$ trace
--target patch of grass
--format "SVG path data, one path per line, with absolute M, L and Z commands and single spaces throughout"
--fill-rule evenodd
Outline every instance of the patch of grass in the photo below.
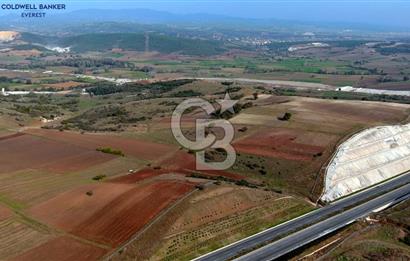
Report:
M 23 204 L 7 197 L 3 195 L 0 194 L 0 202 L 2 202 L 2 203 L 15 211 L 19 211 L 25 208 L 26 206 Z
M 106 147 L 102 148 L 98 148 L 95 150 L 108 154 L 116 155 L 124 157 L 126 155 L 120 150 L 113 149 L 109 147 Z
M 92 179 L 96 181 L 100 181 L 106 178 L 106 175 L 96 175 L 98 176 L 94 176 Z

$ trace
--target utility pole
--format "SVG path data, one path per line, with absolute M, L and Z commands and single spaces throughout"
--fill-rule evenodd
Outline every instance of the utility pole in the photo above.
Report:
M 145 52 L 148 53 L 149 51 L 149 33 L 147 32 L 145 32 Z

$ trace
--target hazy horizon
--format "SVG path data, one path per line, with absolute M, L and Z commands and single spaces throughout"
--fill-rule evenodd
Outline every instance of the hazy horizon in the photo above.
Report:
M 73 9 L 93 8 L 116 9 L 121 9 L 125 7 L 117 4 L 121 3 L 130 8 L 144 8 L 181 14 L 188 14 L 203 13 L 245 18 L 274 19 L 293 20 L 319 22 L 354 23 L 381 24 L 379 25 L 406 27 L 410 24 L 410 18 L 408 14 L 410 11 L 410 2 L 408 1 L 341 1 L 302 1 L 292 0 L 288 1 L 274 0 L 239 1 L 221 0 L 217 1 L 189 0 L 167 1 L 162 0 L 140 1 L 121 0 L 111 4 L 110 1 L 88 0 L 78 5 L 78 1 L 70 1 L 69 8 L 72 4 Z M 97 7 L 94 2 L 99 3 Z
M 179 14 L 189 14 L 202 13 L 243 18 L 273 19 L 303 21 L 325 23 L 354 23 L 374 25 L 402 27 L 409 27 L 410 23 L 410 16 L 407 15 L 410 11 L 410 1 L 330 1 L 310 0 L 306 1 L 296 0 L 285 1 L 281 0 L 266 0 L 248 1 L 240 0 L 236 1 L 228 0 L 174 0 L 170 1 L 162 0 L 137 0 L 133 1 L 129 0 L 110 1 L 102 0 L 92 0 L 84 1 L 72 0 L 70 1 L 61 1 L 57 2 L 45 1 L 47 3 L 63 3 L 67 5 L 67 12 L 84 9 L 138 9 L 142 8 Z M 44 3 L 44 1 L 8 1 L 2 3 Z M 7 13 L 2 9 L 3 14 Z

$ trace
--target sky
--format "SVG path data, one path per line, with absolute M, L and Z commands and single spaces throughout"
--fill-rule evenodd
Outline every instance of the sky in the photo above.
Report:
M 257 18 L 270 18 L 287 20 L 306 21 L 329 22 L 342 22 L 379 25 L 390 25 L 404 27 L 410 27 L 410 0 L 340 0 L 226 0 L 114 0 L 110 1 L 104 0 L 56 0 L 52 1 L 48 0 L 39 1 L 35 0 L 4 0 L 0 3 L 65 3 L 69 11 L 73 10 L 94 8 L 113 9 L 121 9 L 144 8 L 182 14 L 201 13 L 216 14 L 236 17 Z

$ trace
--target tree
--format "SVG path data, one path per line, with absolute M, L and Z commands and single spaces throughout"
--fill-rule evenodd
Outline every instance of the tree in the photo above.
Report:
M 226 86 L 230 86 L 234 83 L 230 81 L 223 81 L 225 82 L 221 82 L 221 84 Z
M 292 115 L 291 113 L 287 112 L 281 117 L 278 117 L 279 120 L 284 121 L 289 121 L 291 119 Z
M 253 96 L 254 100 L 257 100 L 258 98 L 258 93 L 255 92 L 254 94 L 253 92 Z

